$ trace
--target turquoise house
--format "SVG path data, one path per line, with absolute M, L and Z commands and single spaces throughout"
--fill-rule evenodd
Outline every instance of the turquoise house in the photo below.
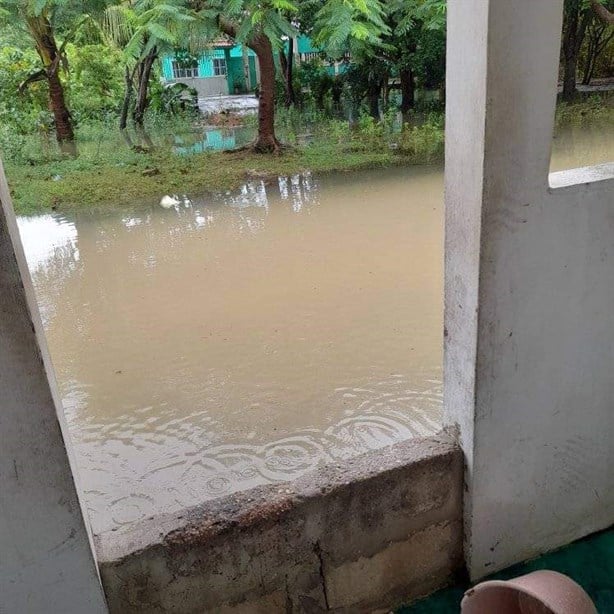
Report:
M 333 61 L 327 58 L 321 49 L 314 46 L 312 41 L 308 36 L 300 35 L 295 40 L 294 46 L 295 54 L 295 60 L 297 64 L 318 60 L 322 61 L 329 73 L 333 76 L 346 72 L 349 61 L 349 54 L 340 61 Z
M 257 59 L 253 51 L 244 46 L 222 38 L 210 49 L 203 52 L 196 58 L 183 53 L 169 54 L 162 57 L 162 70 L 165 83 L 184 83 L 195 89 L 200 97 L 205 97 L 244 94 L 254 91 L 259 84 L 259 69 Z M 321 49 L 316 48 L 309 37 L 301 35 L 294 40 L 294 57 L 296 65 L 316 60 L 322 60 L 332 76 L 346 71 L 348 57 L 342 62 L 333 62 L 326 59 Z M 286 42 L 286 52 L 289 46 Z
M 162 57 L 162 69 L 164 81 L 168 83 L 184 83 L 195 89 L 200 97 L 243 94 L 253 91 L 257 86 L 259 79 L 259 72 L 255 54 L 245 46 L 235 44 L 226 40 L 217 42 L 210 50 L 203 51 L 198 58 L 188 56 L 184 54 L 168 54 Z

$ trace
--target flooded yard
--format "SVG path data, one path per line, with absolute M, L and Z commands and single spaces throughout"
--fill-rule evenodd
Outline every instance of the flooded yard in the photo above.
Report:
M 443 209 L 441 169 L 415 167 L 318 178 L 307 173 L 270 182 L 253 181 L 234 193 L 197 198 L 167 210 L 152 204 L 105 214 L 73 213 L 21 218 L 20 227 L 39 300 L 95 534 L 117 529 L 148 516 L 177 509 L 255 485 L 292 478 L 317 466 L 438 430 L 441 421 L 442 373 Z M 604 146 L 602 133 L 562 136 L 559 147 L 567 152 L 553 161 L 555 169 L 614 159 L 611 140 Z

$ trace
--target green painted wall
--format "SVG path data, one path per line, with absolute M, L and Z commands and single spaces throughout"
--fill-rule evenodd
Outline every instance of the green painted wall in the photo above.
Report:
M 244 70 L 243 65 L 243 57 L 230 57 L 228 64 L 228 72 L 229 90 L 231 94 L 236 93 L 245 93 L 247 89 L 246 87 Z M 230 87 L 231 83 L 233 87 Z

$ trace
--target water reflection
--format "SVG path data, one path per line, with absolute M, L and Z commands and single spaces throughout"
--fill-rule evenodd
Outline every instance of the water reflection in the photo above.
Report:
M 285 480 L 327 462 L 342 459 L 407 438 L 431 433 L 439 427 L 441 406 L 442 254 L 442 175 L 438 169 L 389 170 L 317 179 L 306 173 L 273 181 L 254 179 L 236 191 L 191 200 L 167 211 L 156 204 L 130 212 L 38 216 L 19 220 L 23 241 L 38 295 L 95 532 L 115 530 L 152 514 L 173 510 L 254 485 Z M 614 159 L 613 141 L 600 134 L 567 132 L 555 141 L 554 169 Z
M 318 180 L 308 173 L 272 181 L 254 180 L 235 191 L 164 210 L 156 204 L 130 213 L 53 215 L 19 220 L 43 315 L 96 534 L 117 528 L 154 513 L 173 510 L 246 487 L 291 478 L 331 460 L 342 459 L 413 436 L 430 433 L 438 428 L 441 397 L 441 177 L 435 169 L 382 172 Z M 408 179 L 415 185 L 417 197 L 406 193 Z
M 238 127 L 236 128 L 208 128 L 200 132 L 195 132 L 175 135 L 174 140 L 174 149 L 175 153 L 184 154 L 202 153 L 206 151 L 220 151 L 233 149 L 247 144 L 254 138 L 254 129 L 246 127 Z

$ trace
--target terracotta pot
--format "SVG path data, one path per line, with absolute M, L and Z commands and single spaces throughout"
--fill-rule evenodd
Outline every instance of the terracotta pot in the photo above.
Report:
M 543 570 L 530 573 L 508 581 L 489 581 L 481 583 L 466 592 L 461 604 L 461 614 L 597 614 L 597 610 L 587 593 L 576 583 L 565 575 L 552 571 Z

